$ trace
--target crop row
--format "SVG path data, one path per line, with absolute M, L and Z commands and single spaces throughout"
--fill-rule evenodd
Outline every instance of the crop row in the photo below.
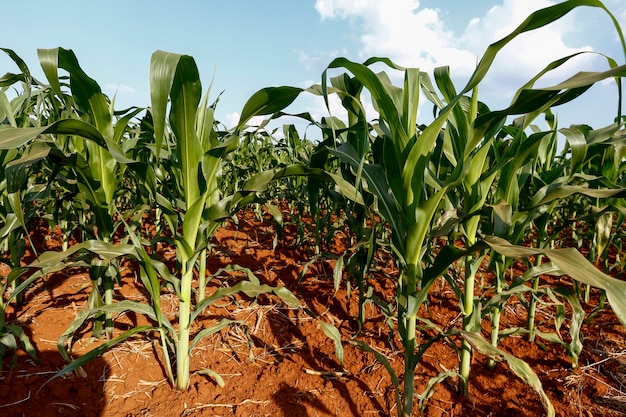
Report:
M 74 332 L 91 322 L 94 336 L 108 339 L 102 345 L 71 363 L 57 375 L 76 368 L 137 333 L 158 334 L 171 386 L 184 391 L 189 385 L 190 353 L 203 338 L 231 324 L 227 319 L 193 334 L 192 323 L 213 303 L 241 292 L 251 297 L 271 292 L 293 308 L 305 303 L 285 288 L 267 286 L 252 275 L 234 285 L 207 294 L 206 262 L 215 229 L 245 207 L 267 206 L 280 226 L 281 214 L 275 203 L 286 200 L 292 213 L 311 212 L 318 249 L 333 235 L 330 213 L 338 213 L 349 233 L 352 247 L 337 259 L 335 281 L 340 286 L 343 265 L 356 277 L 360 304 L 367 303 L 367 276 L 377 250 L 388 250 L 399 270 L 393 314 L 404 353 L 404 373 L 398 377 L 382 355 L 377 356 L 391 373 L 400 416 L 411 415 L 414 408 L 414 375 L 424 353 L 435 340 L 461 340 L 458 371 L 441 373 L 431 383 L 458 376 L 460 392 L 468 394 L 472 351 L 477 351 L 496 361 L 504 361 L 542 397 L 548 416 L 555 414 L 538 378 L 527 364 L 498 348 L 499 340 L 514 333 L 563 345 L 575 366 L 582 347 L 580 331 L 590 287 L 599 288 L 620 321 L 626 325 L 626 284 L 608 274 L 622 269 L 626 145 L 621 112 L 621 80 L 626 74 L 626 67 L 606 56 L 607 71 L 579 73 L 551 88 L 534 88 L 537 80 L 572 59 L 572 55 L 552 62 L 515 93 L 507 109 L 494 111 L 479 99 L 478 88 L 499 51 L 520 34 L 551 23 L 578 7 L 600 7 L 608 13 L 626 50 L 620 26 L 600 1 L 566 1 L 534 13 L 509 35 L 488 47 L 467 85 L 458 92 L 446 67 L 436 69 L 433 75 L 377 57 L 360 64 L 344 58 L 332 60 L 319 83 L 305 90 L 294 87 L 269 87 L 256 92 L 244 106 L 238 126 L 227 128 L 214 119 L 215 103 L 209 103 L 210 90 L 203 93 L 197 67 L 191 56 L 158 51 L 153 54 L 150 69 L 151 107 L 119 110 L 83 70 L 73 52 L 60 48 L 37 51 L 46 82 L 34 79 L 25 63 L 11 49 L 4 49 L 21 72 L 0 77 L 0 248 L 11 273 L 0 280 L 0 355 L 21 347 L 36 355 L 22 329 L 5 321 L 4 310 L 42 276 L 76 264 L 88 268 L 92 286 L 88 304 L 59 340 L 59 351 L 68 359 Z M 596 130 L 583 124 L 559 128 L 551 109 L 575 99 L 582 100 L 590 85 L 612 78 L 620 95 L 614 123 Z M 307 113 L 296 114 L 318 135 L 314 140 L 302 136 L 294 125 L 285 125 L 281 132 L 267 130 L 302 93 L 340 99 L 347 117 L 326 116 L 317 121 Z M 419 315 L 436 281 L 444 280 L 456 294 L 462 325 L 444 330 Z M 61 230 L 64 243 L 61 251 L 40 253 L 28 266 L 19 266 L 30 238 L 28 225 L 38 217 Z M 136 261 L 149 302 L 113 301 L 121 260 Z M 527 327 L 502 330 L 499 316 L 512 297 L 522 299 L 527 310 Z M 536 305 L 547 300 L 560 306 L 552 334 L 535 329 Z M 127 310 L 147 316 L 151 323 L 114 336 L 114 316 Z M 170 286 L 177 296 L 177 320 L 171 323 L 160 308 L 161 288 Z M 567 275 L 575 281 L 574 290 L 540 286 L 541 274 Z M 176 266 L 172 271 L 155 254 L 155 245 L 164 242 L 176 247 Z M 337 328 L 320 320 L 323 331 L 335 342 L 337 357 L 342 360 L 342 341 Z M 561 239 L 566 230 L 576 242 L 591 242 L 587 257 Z M 434 112 L 429 124 L 418 124 L 418 110 L 425 99 Z M 155 217 L 156 236 L 144 235 L 141 225 L 146 213 Z M 496 278 L 492 288 L 478 285 L 485 263 Z M 522 276 L 509 277 L 515 259 L 525 259 L 527 270 Z M 569 310 L 569 337 L 562 338 L 559 327 Z M 251 118 L 266 115 L 263 127 L 248 126 Z M 415 335 L 426 330 L 434 336 L 419 344 Z M 609 246 L 616 248 L 617 258 L 610 265 L 607 255 Z M 492 329 L 487 340 L 480 329 L 486 319 Z M 377 115 L 366 114 L 366 99 L 373 103 Z M 377 353 L 361 341 L 354 339 L 354 346 Z M 402 75 L 400 86 L 391 82 Z

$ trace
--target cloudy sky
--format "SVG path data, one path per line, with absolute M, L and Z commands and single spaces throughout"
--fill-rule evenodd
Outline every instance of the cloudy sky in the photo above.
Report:
M 400 65 L 418 67 L 431 73 L 436 66 L 448 65 L 460 91 L 486 47 L 509 33 L 531 12 L 558 2 L 549 0 L 287 0 L 184 0 L 180 1 L 146 0 L 96 2 L 75 0 L 30 0 L 26 9 L 17 2 L 2 4 L 6 18 L 0 28 L 1 47 L 13 49 L 24 59 L 38 78 L 44 80 L 37 59 L 37 48 L 63 47 L 74 50 L 84 70 L 110 95 L 117 94 L 117 107 L 149 105 L 149 65 L 151 53 L 159 49 L 192 55 L 196 61 L 206 89 L 214 76 L 212 98 L 223 91 L 217 110 L 218 118 L 229 127 L 234 124 L 246 100 L 260 88 L 277 85 L 307 86 L 319 82 L 321 74 L 334 57 L 343 56 L 360 62 L 372 56 L 386 56 Z M 579 51 L 595 51 L 609 55 L 622 64 L 625 59 L 616 33 L 608 16 L 597 8 L 582 8 L 557 23 L 521 37 L 503 50 L 481 88 L 480 99 L 494 109 L 505 107 L 515 91 L 551 60 Z M 599 127 L 610 124 L 614 116 L 617 97 L 614 83 L 607 82 L 594 88 L 574 104 L 557 110 L 561 126 L 577 123 L 587 123 Z M 556 83 L 581 70 L 606 70 L 606 61 L 596 54 L 584 54 L 574 62 L 543 80 L 542 85 Z M 295 112 L 308 111 L 317 116 L 325 115 L 322 103 L 307 97 L 298 100 L 290 109 Z M 604 0 L 607 6 L 626 28 L 626 3 L 622 0 Z M 16 72 L 17 67 L 3 54 L 0 58 L 0 72 Z M 401 79 L 392 72 L 392 79 Z

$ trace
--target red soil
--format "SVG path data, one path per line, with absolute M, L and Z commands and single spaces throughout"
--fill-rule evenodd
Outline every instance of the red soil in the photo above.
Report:
M 85 269 L 71 269 L 46 277 L 29 290 L 22 308 L 8 307 L 7 321 L 22 325 L 36 346 L 40 365 L 20 351 L 17 366 L 9 372 L 10 358 L 5 359 L 0 376 L 0 416 L 163 416 L 393 416 L 397 414 L 390 374 L 373 356 L 350 345 L 349 339 L 363 340 L 386 357 L 399 376 L 404 371 L 400 344 L 390 333 L 383 314 L 372 303 L 366 307 L 366 324 L 359 333 L 356 320 L 358 295 L 354 289 L 348 299 L 344 283 L 335 295 L 333 287 L 333 261 L 321 259 L 310 265 L 300 284 L 298 277 L 313 253 L 308 244 L 296 245 L 294 228 L 287 227 L 276 248 L 272 249 L 274 229 L 270 222 L 259 223 L 251 212 L 241 214 L 238 226 L 230 223 L 217 231 L 207 269 L 212 273 L 231 262 L 251 269 L 263 283 L 287 286 L 314 314 L 340 328 L 345 354 L 343 364 L 338 362 L 332 342 L 323 333 L 318 322 L 302 310 L 289 309 L 273 296 L 261 296 L 255 301 L 242 296 L 213 305 L 197 320 L 196 329 L 215 324 L 222 316 L 239 320 L 246 324 L 233 325 L 205 339 L 192 353 L 191 365 L 193 374 L 188 392 L 178 392 L 170 386 L 164 371 L 158 339 L 144 334 L 117 346 L 78 371 L 43 384 L 66 364 L 56 349 L 56 341 L 86 302 L 91 283 Z M 620 389 L 626 382 L 626 333 L 608 308 L 583 328 L 585 346 L 578 369 L 573 370 L 564 348 L 545 342 L 530 343 L 521 337 L 507 337 L 500 347 L 529 363 L 538 375 L 559 416 L 619 416 L 626 410 L 626 402 Z M 540 416 L 545 414 L 538 395 L 501 363 L 488 371 L 485 357 L 474 354 L 469 398 L 456 393 L 456 380 L 446 380 L 437 386 L 423 409 L 424 416 Z M 429 379 L 444 371 L 458 369 L 458 355 L 449 343 L 439 342 L 430 347 L 416 371 L 416 393 L 423 393 Z M 437 284 L 433 289 L 429 307 L 420 314 L 443 327 L 461 326 L 457 300 L 447 284 Z M 380 299 L 392 302 L 395 289 L 393 263 L 382 258 L 368 283 Z M 121 286 L 117 288 L 116 299 L 147 300 L 130 262 L 126 262 Z M 502 328 L 523 324 L 525 311 L 519 302 L 510 301 L 503 315 Z M 74 358 L 98 345 L 92 338 L 86 328 L 73 346 Z M 131 313 L 117 318 L 116 332 L 148 321 Z M 34 231 L 33 237 L 48 250 L 59 247 L 54 234 L 43 240 L 46 228 Z M 235 272 L 211 279 L 210 288 L 230 285 L 241 277 Z M 172 321 L 175 317 L 174 294 L 163 290 L 162 303 Z M 538 321 L 545 330 L 553 329 L 550 308 L 541 309 Z M 209 367 L 223 377 L 225 385 L 222 389 L 213 379 L 198 372 Z M 332 249 L 339 254 L 345 237 L 338 233 Z M 420 415 L 416 400 L 414 415 Z M 487 337 L 490 325 L 483 325 Z

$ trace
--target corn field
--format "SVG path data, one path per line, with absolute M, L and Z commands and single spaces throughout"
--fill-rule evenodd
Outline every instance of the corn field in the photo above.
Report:
M 459 394 L 470 397 L 475 366 L 497 367 L 501 362 L 539 398 L 547 417 L 557 413 L 533 366 L 502 348 L 502 341 L 517 338 L 566 352 L 571 373 L 580 372 L 584 343 L 583 325 L 607 310 L 626 326 L 626 283 L 624 279 L 626 135 L 622 113 L 622 82 L 626 69 L 616 58 L 604 56 L 605 71 L 578 73 L 551 87 L 535 88 L 541 78 L 575 58 L 574 54 L 555 61 L 517 88 L 507 108 L 495 110 L 480 99 L 480 87 L 499 51 L 519 35 L 550 24 L 577 8 L 603 8 L 620 39 L 626 59 L 626 43 L 617 20 L 600 1 L 569 0 L 535 12 L 507 36 L 487 48 L 466 86 L 455 86 L 448 67 L 437 68 L 432 74 L 398 65 L 385 57 L 358 63 L 343 57 L 332 60 L 318 83 L 306 89 L 286 86 L 264 88 L 248 98 L 237 125 L 229 128 L 215 118 L 216 101 L 202 85 L 194 57 L 156 50 L 150 63 L 150 106 L 120 109 L 83 70 L 74 52 L 61 48 L 37 50 L 45 80 L 35 80 L 25 62 L 10 49 L 2 48 L 20 70 L 0 77 L 0 259 L 7 273 L 0 277 L 0 355 L 3 369 L 17 369 L 22 352 L 36 360 L 39 354 L 27 331 L 5 312 L 28 308 L 27 292 L 52 274 L 77 269 L 88 272 L 87 301 L 55 343 L 67 366 L 50 376 L 47 384 L 80 369 L 103 354 L 138 339 L 151 340 L 171 390 L 190 391 L 194 353 L 206 339 L 243 323 L 224 316 L 209 326 L 196 325 L 216 308 L 244 296 L 247 300 L 271 299 L 271 305 L 292 309 L 313 320 L 332 346 L 337 363 L 347 365 L 346 349 L 364 350 L 388 372 L 390 406 L 379 415 L 409 416 L 424 413 L 437 386 L 452 383 Z M 245 266 L 234 263 L 211 274 L 207 266 L 216 252 L 216 232 L 245 212 L 274 224 L 273 247 L 280 245 L 283 230 L 294 229 L 298 243 L 313 242 L 299 280 L 316 261 L 329 260 L 333 271 L 325 278 L 335 293 L 342 288 L 358 300 L 356 313 L 336 320 L 315 312 L 299 288 L 269 284 Z M 599 82 L 612 82 L 617 96 L 612 124 L 559 126 L 554 109 L 573 100 L 585 100 L 585 91 Z M 374 311 L 385 316 L 401 370 L 359 333 L 343 335 L 337 322 L 353 319 L 359 330 L 366 327 Z M 450 344 L 458 365 L 438 371 L 421 391 L 414 384 L 434 343 Z M 442 327 L 427 314 L 443 289 L 451 293 L 458 320 Z M 285 114 L 304 94 L 322 98 L 328 106 L 330 115 L 315 120 L 309 113 Z M 393 267 L 394 296 L 384 302 L 374 295 L 374 272 L 383 266 Z M 59 233 L 61 248 L 40 251 L 32 233 L 37 224 Z M 137 300 L 119 296 L 123 269 L 131 268 L 145 298 Z M 76 342 L 87 332 L 97 344 L 79 357 L 73 353 Z M 518 325 L 500 319 L 513 303 L 521 307 Z M 342 253 L 330 253 L 329 246 L 340 231 L 348 242 Z M 228 385 L 218 372 L 206 368 L 203 373 L 221 389 Z M 347 117 L 331 115 L 329 101 L 338 97 Z M 306 133 L 291 123 L 275 129 L 288 115 L 307 125 Z M 538 323 L 538 309 L 554 310 L 550 324 Z M 125 314 L 144 318 L 134 327 L 119 325 Z M 214 285 L 228 272 L 241 277 L 227 285 Z M 266 118 L 261 127 L 248 124 L 255 115 Z M 550 285 L 547 277 L 560 277 L 567 285 Z M 164 293 L 176 314 L 165 313 Z M 430 112 L 433 120 L 424 124 L 422 112 Z M 476 355 L 487 358 L 486 366 L 475 362 Z M 376 112 L 367 114 L 369 100 Z M 163 247 L 174 255 L 164 258 Z

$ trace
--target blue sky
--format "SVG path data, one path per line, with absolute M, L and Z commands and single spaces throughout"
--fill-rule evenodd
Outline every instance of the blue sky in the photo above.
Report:
M 343 56 L 361 62 L 371 56 L 385 56 L 404 66 L 416 66 L 431 73 L 436 66 L 449 65 L 458 89 L 462 88 L 485 48 L 508 33 L 532 11 L 556 3 L 549 0 L 302 0 L 236 0 L 130 1 L 110 0 L 106 2 L 30 0 L 27 8 L 14 1 L 3 4 L 6 18 L 0 28 L 1 46 L 12 49 L 26 61 L 36 77 L 44 81 L 37 59 L 37 48 L 65 47 L 75 52 L 84 70 L 111 96 L 117 92 L 116 107 L 149 106 L 149 66 L 151 54 L 158 49 L 194 56 L 206 89 L 214 75 L 212 97 L 223 91 L 217 110 L 218 119 L 230 127 L 234 124 L 246 100 L 260 88 L 277 85 L 308 86 L 319 81 L 322 72 L 334 57 Z M 527 35 L 504 50 L 481 88 L 480 99 L 494 109 L 505 107 L 517 88 L 553 59 L 581 50 L 597 51 L 610 55 L 622 64 L 625 58 L 609 18 L 598 9 L 585 8 L 537 34 Z M 574 104 L 558 110 L 561 127 L 578 122 L 600 127 L 612 123 L 616 101 L 615 84 L 605 83 L 594 88 Z M 546 79 L 543 84 L 557 83 L 580 70 L 603 70 L 607 65 L 600 58 L 587 54 L 567 68 Z M 320 100 L 303 96 L 289 109 L 295 112 L 308 111 L 317 117 L 327 114 Z M 626 3 L 622 0 L 604 0 L 606 4 L 626 28 Z M 16 66 L 3 54 L 0 58 L 0 72 L 16 72 Z M 338 104 L 333 103 L 334 114 L 341 115 Z M 392 74 L 392 79 L 400 81 L 399 74 Z

